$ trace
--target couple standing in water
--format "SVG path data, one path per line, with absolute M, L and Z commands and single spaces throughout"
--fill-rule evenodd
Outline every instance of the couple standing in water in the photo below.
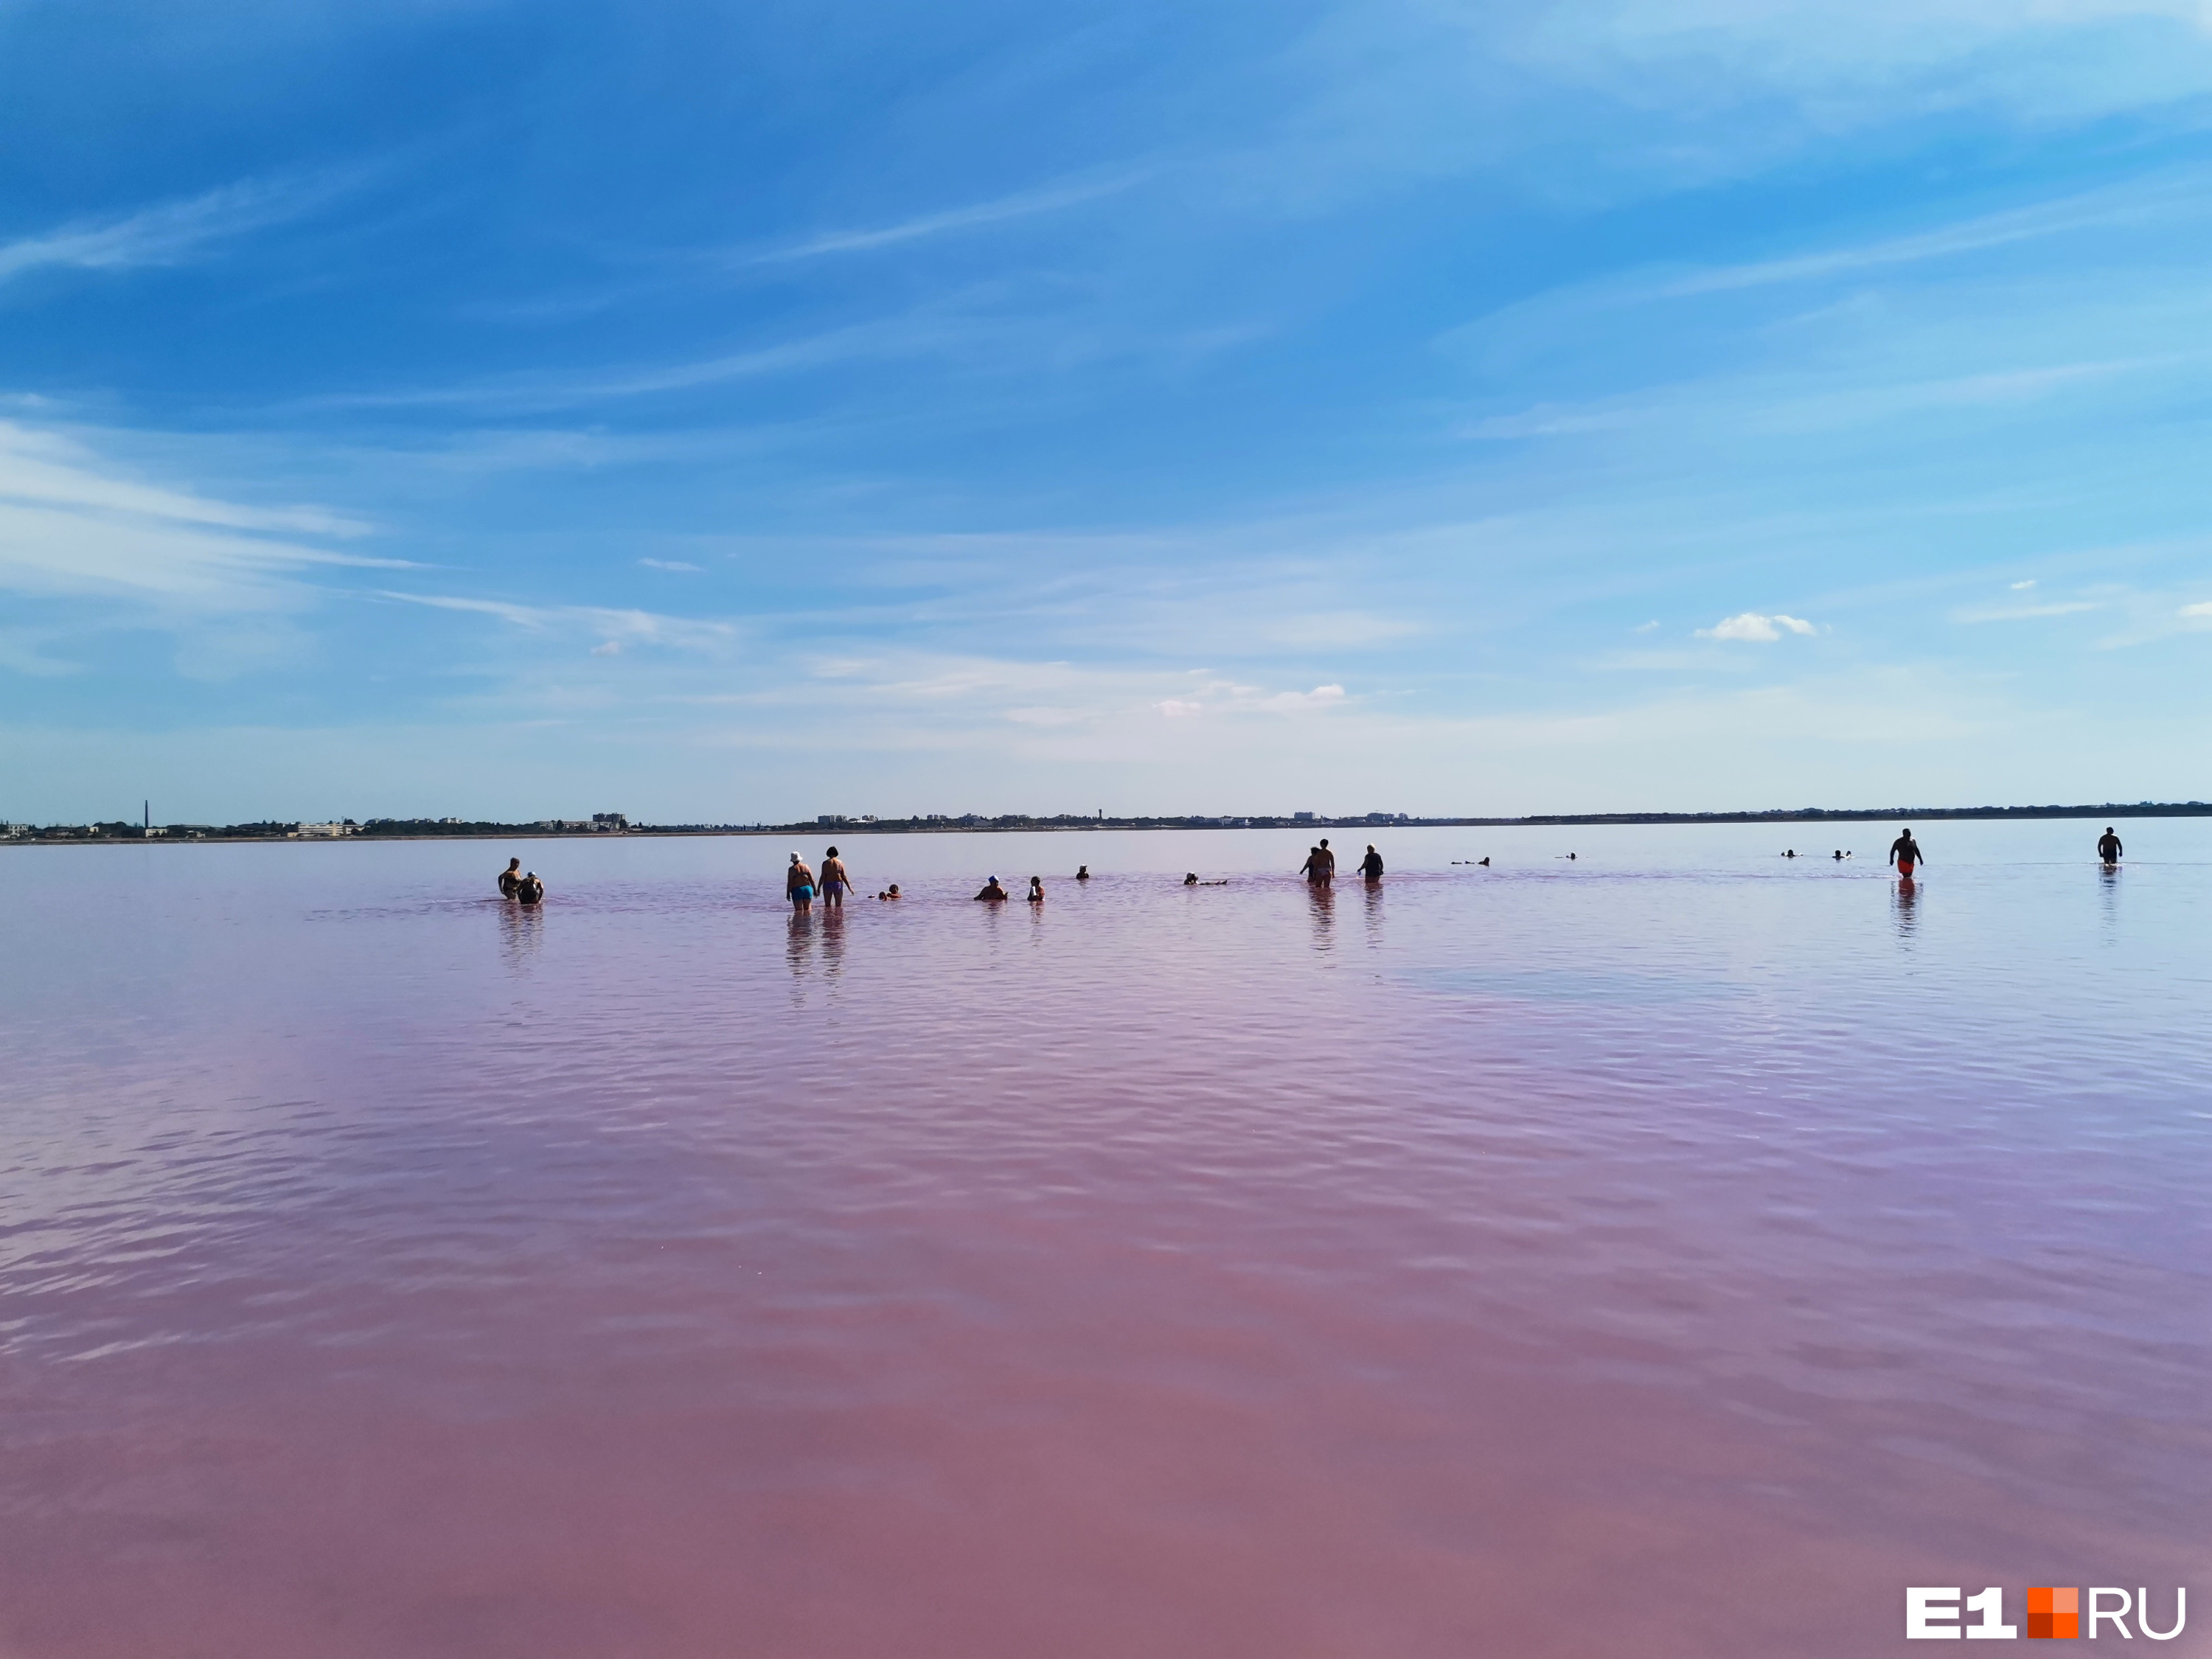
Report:
M 818 882 L 814 872 L 805 862 L 800 853 L 793 851 L 787 872 L 787 897 L 797 912 L 811 911 L 817 890 L 825 904 L 842 908 L 843 899 L 851 890 L 850 877 L 835 846 L 829 847 Z
M 1308 858 L 1301 867 L 1301 872 L 1310 884 L 1325 884 L 1333 881 L 1337 861 L 1327 838 L 1322 838 L 1316 847 L 1310 848 Z M 1368 844 L 1365 855 L 1358 866 L 1359 873 L 1369 882 L 1379 880 L 1383 873 L 1383 863 L 1374 844 Z
M 541 902 L 544 894 L 544 884 L 533 872 L 523 872 L 520 858 L 511 858 L 509 865 L 498 877 L 497 886 L 502 897 L 512 899 L 521 904 L 533 906 Z

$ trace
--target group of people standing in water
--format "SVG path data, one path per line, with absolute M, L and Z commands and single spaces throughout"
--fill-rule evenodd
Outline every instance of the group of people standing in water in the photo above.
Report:
M 786 872 L 786 898 L 797 913 L 811 912 L 817 896 L 829 907 L 840 908 L 851 888 L 850 877 L 835 846 L 829 848 L 818 877 L 799 851 L 791 852 Z M 1300 872 L 1310 884 L 1327 884 L 1334 880 L 1336 861 L 1327 838 L 1310 849 Z M 1384 863 L 1374 844 L 1369 844 L 1358 872 L 1368 883 L 1379 882 L 1384 872 Z M 992 874 L 974 897 L 976 902 L 1010 902 L 1013 895 Z M 1047 897 L 1042 877 L 1030 876 L 1025 902 L 1041 906 Z M 1226 885 L 1228 879 L 1203 880 L 1194 872 L 1186 873 L 1183 886 Z M 875 896 L 879 902 L 896 902 L 903 896 L 896 883 Z M 1091 879 L 1087 865 L 1082 865 L 1073 878 L 1079 883 Z
M 830 847 L 817 876 L 797 850 L 791 853 L 786 873 L 786 897 L 796 912 L 809 912 L 818 896 L 825 906 L 841 909 L 852 887 L 851 877 L 836 847 Z M 520 858 L 513 858 L 497 878 L 501 896 L 525 906 L 536 906 L 544 899 L 544 885 L 534 872 L 523 872 Z M 1334 882 L 1337 860 L 1326 836 L 1311 848 L 1299 872 L 1310 884 L 1325 885 Z M 1888 860 L 1903 880 L 1910 881 L 1917 866 L 1927 861 L 1908 826 L 1891 845 Z M 2117 866 L 2122 854 L 2122 842 L 2109 825 L 2096 844 L 2099 858 L 2106 867 Z M 1356 870 L 1369 884 L 1381 881 L 1385 864 L 1371 842 Z M 979 902 L 1008 902 L 1012 896 L 994 874 L 974 897 Z M 1046 901 L 1042 877 L 1030 877 L 1026 902 L 1041 905 Z M 1184 886 L 1226 885 L 1226 878 L 1202 882 L 1195 872 L 1185 874 Z M 903 896 L 896 882 L 875 896 L 879 902 L 896 902 Z M 1073 878 L 1080 883 L 1091 879 L 1087 865 L 1083 865 Z M 1832 856 L 1838 861 L 1850 856 L 1839 848 Z M 1793 848 L 1783 856 L 1796 858 Z
M 523 872 L 520 858 L 511 858 L 508 866 L 499 874 L 497 884 L 501 896 L 526 906 L 534 906 L 542 902 L 544 896 L 544 884 L 534 872 Z

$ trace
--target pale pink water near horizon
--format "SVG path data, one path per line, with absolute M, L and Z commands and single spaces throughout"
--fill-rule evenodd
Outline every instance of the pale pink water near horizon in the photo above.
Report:
M 1277 832 L 857 837 L 842 844 L 866 891 L 897 879 L 912 897 L 793 923 L 778 897 L 785 842 L 746 839 L 9 849 L 0 853 L 0 1656 L 6 1659 L 999 1656 L 1857 1655 L 1901 1650 L 1905 1584 L 2126 1586 L 2189 1584 L 2212 1540 L 2207 1221 L 2212 1215 L 2212 823 L 2139 820 L 2117 874 L 2094 866 L 2095 823 L 1917 824 L 1932 863 L 1907 897 L 1881 866 L 1893 825 L 1376 831 L 1391 873 L 1317 897 L 1292 875 L 1306 838 Z M 489 896 L 510 849 L 549 881 L 537 915 Z M 969 902 L 988 873 L 1048 881 L 1043 909 Z M 2212 1610 L 2163 1653 L 2203 1652 Z

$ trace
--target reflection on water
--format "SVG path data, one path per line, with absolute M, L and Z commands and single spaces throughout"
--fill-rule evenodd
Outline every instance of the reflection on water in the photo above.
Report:
M 482 901 L 485 905 L 495 907 L 500 918 L 502 954 L 510 972 L 526 972 L 543 944 L 544 905 L 524 905 L 501 899 Z
M 1909 876 L 1895 880 L 1893 890 L 1893 908 L 1897 935 L 1901 942 L 1911 943 L 1916 926 L 1918 890 L 1916 882 Z
M 1462 832 L 1388 840 L 1389 877 L 1343 896 L 1291 875 L 1307 837 L 881 839 L 866 848 L 908 900 L 796 915 L 780 901 L 783 842 L 551 843 L 560 914 L 480 903 L 482 848 L 183 849 L 136 885 L 125 848 L 0 851 L 10 933 L 0 994 L 0 1613 L 9 1659 L 152 1654 L 723 1658 L 733 1649 L 806 1659 L 957 1653 L 977 1659 L 1640 1654 L 1691 1659 L 1886 1652 L 1907 1583 L 2023 1583 L 2037 1562 L 2115 1560 L 2149 1585 L 2188 1581 L 2212 1474 L 2201 1243 L 2212 1219 L 2210 824 L 2196 860 L 2166 852 L 2086 892 L 2075 860 L 1996 856 L 2026 830 L 1944 829 L 1940 900 L 1845 863 L 1777 872 L 1767 831 L 1583 838 L 1572 866 L 1549 835 L 1484 831 L 1480 876 Z M 1002 868 L 1093 867 L 1018 924 L 973 894 L 979 848 Z M 1336 972 L 1337 906 L 1356 906 L 1362 973 Z M 1188 868 L 1231 872 L 1228 887 L 1184 890 Z
M 1327 951 L 1332 947 L 1335 893 L 1332 884 L 1326 882 L 1309 882 L 1307 885 L 1309 909 L 1311 920 L 1313 945 L 1316 951 Z

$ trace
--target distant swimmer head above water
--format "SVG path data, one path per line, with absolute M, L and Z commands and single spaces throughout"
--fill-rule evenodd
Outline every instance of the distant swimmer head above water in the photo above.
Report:
M 1188 886 L 1199 884 L 1199 878 L 1194 872 L 1186 873 L 1183 884 Z
M 1006 900 L 1010 896 L 996 876 L 989 877 L 984 887 L 975 897 L 979 901 L 1000 902 Z
M 1086 865 L 1080 866 L 1073 878 L 1079 881 L 1085 881 L 1091 878 L 1091 874 Z
M 902 897 L 901 890 L 898 884 L 894 883 L 890 884 L 888 890 L 878 894 L 879 900 L 896 900 Z

